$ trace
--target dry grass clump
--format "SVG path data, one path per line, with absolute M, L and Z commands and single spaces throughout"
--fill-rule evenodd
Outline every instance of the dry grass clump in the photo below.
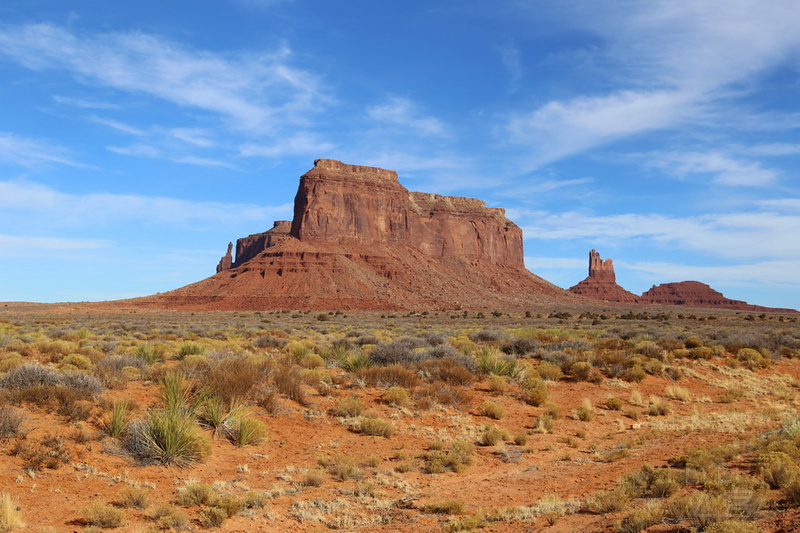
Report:
M 713 523 L 707 528 L 706 528 L 704 533 L 764 533 L 764 530 L 756 525 L 750 522 L 738 520 L 724 520 L 724 521 Z
M 398 364 L 393 364 L 385 366 L 373 366 L 363 369 L 358 372 L 358 377 L 362 378 L 369 385 L 375 387 L 391 387 L 396 386 L 403 387 L 410 390 L 415 388 L 419 382 L 419 375 L 417 371 L 409 367 Z
M 265 362 L 259 362 L 249 357 L 231 357 L 223 359 L 216 363 L 204 380 L 205 384 L 228 405 L 243 401 L 248 399 L 257 386 L 266 380 L 271 367 Z
M 522 401 L 533 406 L 540 406 L 546 402 L 549 396 L 549 391 L 544 381 L 537 378 L 528 378 L 520 382 L 519 396 Z
M 26 418 L 20 411 L 9 406 L 0 405 L 0 441 L 15 437 L 20 433 L 25 422 Z
M 62 437 L 48 434 L 39 441 L 18 440 L 10 450 L 11 456 L 20 456 L 23 460 L 23 465 L 26 470 L 39 471 L 43 469 L 50 469 L 55 470 L 68 463 L 72 460 L 72 454 L 66 445 L 65 439 Z
M 464 441 L 454 441 L 451 446 L 450 450 L 446 452 L 435 450 L 422 454 L 421 457 L 425 462 L 424 471 L 431 474 L 442 473 L 449 471 L 456 472 L 461 472 L 473 462 L 472 456 L 474 452 L 474 447 L 471 443 Z
M 194 418 L 186 414 L 162 410 L 151 412 L 145 420 L 133 422 L 130 427 L 130 431 L 123 441 L 124 446 L 133 457 L 146 464 L 156 464 L 182 466 L 187 466 L 193 463 L 204 461 L 211 453 L 210 444 Z
M 409 405 L 411 401 L 411 396 L 409 392 L 405 387 L 398 386 L 394 386 L 384 391 L 382 397 L 383 401 L 392 406 L 400 408 Z
M 631 503 L 631 494 L 623 487 L 618 487 L 613 489 L 602 489 L 598 491 L 587 500 L 584 506 L 587 511 L 596 514 L 605 514 L 620 511 L 626 508 Z
M 146 488 L 129 485 L 123 488 L 120 492 L 118 498 L 119 505 L 124 508 L 133 508 L 141 510 L 146 509 L 150 504 L 150 496 L 149 492 Z
M 374 418 L 360 418 L 358 425 L 359 432 L 365 435 L 376 436 L 381 436 L 387 438 L 391 437 L 394 433 L 395 429 L 391 422 L 382 419 Z
M 243 417 L 234 421 L 228 433 L 229 440 L 238 447 L 242 447 L 250 445 L 257 445 L 266 441 L 268 432 L 267 426 L 264 422 L 252 417 Z
M 0 532 L 4 533 L 25 527 L 25 524 L 22 518 L 21 509 L 15 499 L 9 494 L 4 492 L 0 494 Z
M 495 402 L 487 400 L 482 403 L 478 408 L 478 411 L 480 415 L 488 417 L 495 420 L 498 420 L 503 418 L 505 414 L 505 408 L 501 405 Z
M 303 406 L 307 405 L 307 400 L 303 388 L 303 381 L 299 371 L 296 367 L 285 365 L 281 365 L 273 372 L 273 383 L 277 391 L 281 394 Z
M 435 405 L 450 406 L 458 408 L 467 408 L 473 403 L 473 396 L 471 392 L 461 387 L 452 386 L 444 383 L 431 383 L 418 387 L 415 394 L 419 408 L 429 408 Z
M 105 432 L 112 437 L 118 438 L 124 435 L 128 430 L 130 423 L 130 417 L 131 405 L 129 401 L 123 399 L 112 401 L 111 410 L 107 419 L 103 422 L 102 427 Z
M 574 418 L 581 421 L 588 422 L 592 421 L 595 418 L 596 414 L 594 407 L 590 399 L 584 398 L 581 405 L 574 412 Z
M 621 520 L 614 523 L 615 530 L 621 533 L 638 533 L 652 526 L 662 522 L 666 514 L 663 506 L 659 503 L 650 503 L 644 507 L 635 510 Z
M 344 398 L 338 401 L 333 409 L 333 413 L 335 416 L 342 417 L 353 418 L 361 416 L 365 409 L 365 405 L 363 401 L 356 397 L 351 397 L 349 398 Z
M 477 443 L 482 446 L 494 446 L 502 442 L 510 439 L 510 434 L 505 429 L 486 426 Z
M 465 513 L 465 506 L 461 501 L 453 499 L 446 500 L 438 500 L 426 503 L 422 506 L 425 513 L 436 514 L 461 515 Z
M 537 372 L 543 380 L 553 382 L 558 381 L 563 375 L 561 368 L 559 366 L 554 364 L 547 361 L 540 361 L 536 368 Z
M 125 515 L 123 511 L 103 501 L 96 501 L 81 511 L 88 525 L 103 528 L 115 528 L 120 526 L 124 523 Z

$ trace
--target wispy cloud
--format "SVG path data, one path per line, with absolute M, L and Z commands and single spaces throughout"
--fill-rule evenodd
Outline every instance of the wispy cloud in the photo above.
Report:
M 733 186 L 762 186 L 770 184 L 776 181 L 779 175 L 777 171 L 765 168 L 757 161 L 747 160 L 717 151 L 706 152 L 682 152 L 652 153 L 647 155 L 648 165 L 659 167 L 671 174 L 684 178 L 696 174 L 705 174 L 713 176 L 713 181 L 719 184 Z
M 530 165 L 536 167 L 623 138 L 649 131 L 674 128 L 697 122 L 713 125 L 720 106 L 732 107 L 737 98 L 757 88 L 756 77 L 800 51 L 800 33 L 791 29 L 800 16 L 800 4 L 787 0 L 764 4 L 755 0 L 737 0 L 721 6 L 712 2 L 649 0 L 631 0 L 612 7 L 588 2 L 574 2 L 570 20 L 578 27 L 599 37 L 603 43 L 594 53 L 595 63 L 604 65 L 607 91 L 547 102 L 510 118 L 507 123 L 509 138 L 534 150 Z
M 443 123 L 435 118 L 423 116 L 414 103 L 409 98 L 391 97 L 385 102 L 368 108 L 367 113 L 369 118 L 377 122 L 379 126 L 391 126 L 397 128 L 402 128 L 405 132 L 417 135 L 439 137 L 446 136 L 446 129 Z
M 248 157 L 276 157 L 290 155 L 308 155 L 312 157 L 318 157 L 329 153 L 335 149 L 335 144 L 322 140 L 315 134 L 302 132 L 270 143 L 263 142 L 261 143 L 251 142 L 243 144 L 239 148 L 240 155 Z
M 0 160 L 5 160 L 26 167 L 32 167 L 42 164 L 58 164 L 81 168 L 94 168 L 94 167 L 75 161 L 70 151 L 65 148 L 42 140 L 34 139 L 6 132 L 0 132 Z
M 251 204 L 210 202 L 201 202 L 161 197 L 99 193 L 95 194 L 68 194 L 40 184 L 24 180 L 11 181 L 0 181 L 0 210 L 22 212 L 39 226 L 56 224 L 60 227 L 91 227 L 99 223 L 137 221 L 142 224 L 155 225 L 164 223 L 184 225 L 195 229 L 199 229 L 226 224 L 238 224 L 245 220 L 265 224 L 279 218 L 285 218 L 292 213 L 292 205 L 287 203 L 279 206 L 259 206 Z
M 53 237 L 31 236 L 20 236 L 0 234 L 0 256 L 7 257 L 20 257 L 52 252 L 64 252 L 90 250 L 111 246 L 109 241 L 98 239 L 76 239 Z
M 513 91 L 517 90 L 523 75 L 523 70 L 520 49 L 513 44 L 509 42 L 498 48 L 503 66 L 505 67 L 509 75 L 509 89 Z
M 724 284 L 728 283 L 743 284 L 762 284 L 766 282 L 777 284 L 800 286 L 800 279 L 794 273 L 800 270 L 800 260 L 777 260 L 775 261 L 765 261 L 743 264 L 730 264 L 702 266 L 663 262 L 641 262 L 625 263 L 625 269 L 644 273 L 654 280 L 699 280 L 711 284 Z
M 104 118 L 96 116 L 92 116 L 88 119 L 92 122 L 103 125 L 126 134 L 137 136 L 146 136 L 147 132 L 119 121 Z
M 800 260 L 800 216 L 795 212 L 783 212 L 764 209 L 750 212 L 674 217 L 652 214 L 593 215 L 575 212 L 554 213 L 543 211 L 517 212 L 518 219 L 528 240 L 568 240 L 581 239 L 618 245 L 635 246 L 639 243 L 670 249 L 690 250 L 715 257 L 727 258 L 770 259 L 774 260 L 785 259 Z
M 157 36 L 139 32 L 118 32 L 84 36 L 51 24 L 31 24 L 22 26 L 6 26 L 0 30 L 0 53 L 33 70 L 64 70 L 75 74 L 77 80 L 101 84 L 115 89 L 152 96 L 181 106 L 198 109 L 226 117 L 232 127 L 249 131 L 275 132 L 281 124 L 296 123 L 327 101 L 315 76 L 290 64 L 291 52 L 286 46 L 270 53 L 255 54 L 225 55 L 192 49 Z

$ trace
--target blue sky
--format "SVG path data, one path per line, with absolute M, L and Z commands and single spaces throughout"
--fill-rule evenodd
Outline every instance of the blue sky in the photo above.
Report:
M 772 306 L 800 308 L 800 4 L 795 0 L 754 1 L 650 0 L 594 1 L 417 1 L 218 0 L 213 2 L 135 2 L 29 0 L 0 6 L 0 301 L 73 301 L 115 299 L 164 292 L 209 276 L 230 240 L 268 229 L 274 219 L 289 219 L 299 176 L 322 157 L 398 170 L 401 183 L 411 190 L 480 198 L 501 208 L 524 229 L 527 268 L 564 288 L 585 278 L 590 248 L 615 260 L 618 283 L 638 294 L 663 281 L 702 280 L 731 298 Z

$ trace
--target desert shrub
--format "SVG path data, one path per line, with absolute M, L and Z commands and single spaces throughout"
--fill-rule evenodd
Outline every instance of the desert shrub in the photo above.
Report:
M 188 523 L 188 519 L 185 513 L 179 509 L 167 504 L 161 504 L 154 509 L 151 516 L 154 520 L 158 522 L 161 528 L 173 530 L 183 530 Z
M 423 512 L 431 514 L 440 514 L 459 515 L 464 514 L 465 510 L 464 504 L 460 500 L 451 499 L 449 500 L 438 500 L 426 503 L 423 506 Z
M 500 347 L 500 349 L 503 353 L 511 355 L 518 355 L 523 356 L 537 352 L 541 345 L 539 340 L 535 338 L 525 337 L 517 337 L 503 343 Z
M 268 379 L 269 367 L 265 364 L 260 364 L 248 357 L 233 357 L 219 361 L 213 368 L 205 380 L 206 385 L 220 397 L 227 405 L 247 399 L 256 386 Z
M 257 419 L 250 417 L 244 417 L 236 420 L 232 425 L 228 435 L 229 440 L 234 443 L 237 447 L 243 447 L 249 445 L 255 445 L 263 443 L 267 439 L 268 430 L 265 423 Z
M 399 364 L 394 364 L 383 366 L 373 366 L 359 371 L 358 376 L 363 379 L 369 385 L 375 387 L 388 387 L 397 386 L 412 389 L 418 385 L 419 381 L 418 371 Z
M 638 364 L 634 364 L 623 371 L 620 376 L 623 380 L 631 382 L 641 382 L 646 377 L 646 373 L 642 366 Z
M 642 363 L 642 369 L 648 374 L 655 376 L 660 376 L 664 372 L 665 366 L 660 360 L 652 358 L 646 358 Z
M 424 339 L 412 337 L 406 337 L 386 343 L 382 343 L 377 345 L 370 355 L 372 363 L 378 365 L 401 364 L 411 364 L 420 362 L 426 359 L 426 357 L 421 349 L 429 345 Z
M 343 481 L 350 479 L 355 479 L 361 477 L 361 472 L 356 461 L 351 458 L 344 455 L 338 454 L 331 458 L 324 458 L 320 461 L 320 465 L 326 468 L 336 480 Z
M 714 350 L 710 347 L 706 346 L 698 346 L 690 349 L 689 352 L 688 357 L 692 359 L 700 359 L 707 360 L 712 358 L 714 354 Z
M 628 368 L 635 364 L 635 360 L 628 354 L 621 350 L 601 350 L 595 354 L 593 365 L 601 371 L 605 375 L 609 377 L 622 377 Z
M 679 490 L 681 485 L 679 472 L 668 468 L 662 468 L 656 469 L 646 463 L 639 471 L 629 473 L 622 478 L 620 486 L 624 491 L 636 498 L 665 498 L 670 496 Z
M 590 362 L 584 361 L 578 361 L 570 365 L 569 372 L 573 377 L 577 381 L 588 381 L 591 375 L 594 368 Z
M 20 432 L 24 423 L 26 418 L 20 411 L 9 406 L 0 405 L 0 441 L 16 437 Z
M 732 516 L 739 518 L 753 519 L 766 503 L 766 496 L 769 490 L 767 484 L 751 476 L 745 475 L 731 475 L 726 473 L 721 475 L 713 476 L 703 482 L 705 490 L 711 493 L 725 497 L 730 506 Z
M 267 493 L 251 490 L 246 492 L 243 496 L 243 502 L 244 508 L 248 509 L 252 509 L 261 508 L 265 507 L 270 498 Z
M 473 401 L 473 396 L 469 391 L 459 387 L 455 387 L 444 383 L 432 383 L 418 387 L 414 394 L 421 407 L 435 405 L 452 406 L 460 408 L 469 407 Z
M 136 458 L 143 463 L 184 466 L 205 460 L 210 454 L 211 450 L 209 442 L 193 418 L 183 413 L 167 411 L 154 411 L 143 421 L 136 421 L 131 424 L 129 433 L 123 441 L 124 447 Z
M 497 394 L 501 394 L 506 391 L 507 386 L 507 382 L 505 378 L 501 375 L 492 375 L 487 379 L 487 383 L 489 390 L 493 393 Z
M 691 399 L 691 395 L 690 391 L 684 388 L 676 386 L 666 386 L 664 393 L 667 398 L 675 399 L 681 401 L 686 402 Z
M 714 523 L 704 530 L 704 533 L 764 533 L 764 530 L 753 523 L 739 520 L 726 520 Z
M 383 401 L 395 407 L 404 407 L 410 403 L 411 399 L 408 389 L 402 387 L 396 386 L 388 388 L 383 394 Z
M 528 404 L 535 406 L 540 406 L 549 398 L 549 391 L 543 380 L 532 378 L 523 380 L 520 384 L 520 388 L 519 395 L 521 400 Z
M 261 348 L 266 348 L 281 349 L 289 343 L 288 339 L 281 338 L 269 335 L 265 335 L 257 337 L 253 341 L 254 347 Z
M 536 369 L 542 379 L 546 381 L 556 381 L 561 378 L 563 374 L 561 368 L 554 364 L 547 361 L 542 361 L 537 365 Z
M 497 328 L 485 328 L 480 330 L 469 333 L 468 337 L 472 342 L 491 343 L 503 340 L 507 335 L 504 330 Z
M 65 443 L 65 439 L 61 436 L 57 436 L 48 434 L 38 441 L 18 440 L 10 451 L 11 455 L 20 456 L 23 460 L 23 465 L 25 469 L 39 471 L 45 468 L 55 470 L 71 461 L 72 455 Z
M 770 365 L 770 360 L 766 358 L 757 350 L 750 348 L 741 348 L 736 354 L 736 359 L 741 362 L 744 367 L 753 370 L 760 368 L 765 368 Z
M 245 503 L 243 499 L 230 494 L 219 494 L 213 501 L 211 506 L 224 510 L 228 518 L 235 516 L 240 513 L 243 508 Z
M 9 371 L 22 365 L 23 363 L 23 359 L 21 354 L 16 352 L 7 352 L 9 353 L 0 354 L 0 373 L 4 373 Z
M 585 507 L 587 511 L 596 514 L 605 514 L 619 511 L 625 508 L 630 504 L 631 498 L 630 494 L 621 487 L 611 489 L 602 489 L 598 491 L 587 500 Z
M 81 354 L 71 354 L 60 360 L 59 367 L 64 371 L 87 371 L 92 369 L 93 364 L 90 358 Z
M 197 483 L 191 483 L 178 490 L 176 498 L 176 504 L 187 506 L 193 506 L 210 505 L 217 499 L 217 494 L 213 487 L 207 484 Z
M 497 420 L 501 419 L 505 414 L 505 408 L 501 405 L 491 401 L 485 401 L 479 406 L 478 410 L 481 415 Z
M 381 436 L 387 438 L 391 437 L 395 431 L 393 426 L 390 421 L 374 418 L 361 418 L 358 425 L 359 432 L 365 435 L 376 436 Z
M 494 446 L 506 440 L 510 440 L 510 435 L 505 429 L 494 427 L 486 427 L 478 440 L 478 444 L 482 446 Z
M 195 410 L 195 414 L 199 422 L 202 426 L 211 430 L 216 435 L 225 434 L 229 428 L 231 422 L 237 417 L 239 409 L 235 407 L 232 409 L 228 409 L 223 400 L 215 394 L 203 398 L 198 402 Z
M 73 390 L 87 399 L 98 395 L 105 390 L 102 382 L 96 377 L 81 373 L 72 373 L 62 374 L 51 368 L 36 364 L 25 364 L 11 370 L 0 377 L 0 389 L 14 390 L 18 391 L 28 389 L 47 387 L 60 387 Z
M 472 371 L 471 371 L 459 361 L 453 358 L 447 357 L 442 358 L 432 359 L 418 364 L 418 367 L 424 375 L 428 375 L 429 379 L 441 381 L 450 385 L 463 386 L 469 385 L 474 381 L 475 377 Z M 466 358 L 460 351 L 462 358 Z M 473 361 L 472 365 L 474 368 L 475 364 Z
M 660 523 L 665 518 L 665 511 L 662 505 L 658 503 L 651 503 L 641 508 L 635 510 L 627 516 L 614 524 L 616 530 L 620 533 L 638 533 L 653 525 Z
M 150 504 L 149 490 L 138 486 L 126 485 L 120 492 L 118 497 L 119 505 L 124 508 L 146 509 Z
M 593 406 L 591 402 L 587 397 L 582 402 L 582 403 L 574 412 L 574 418 L 581 421 L 588 422 L 593 420 L 596 414 Z
M 354 397 L 340 399 L 336 404 L 333 410 L 333 415 L 341 417 L 360 417 L 365 408 L 364 402 L 358 398 Z
M 22 519 L 21 511 L 17 501 L 9 494 L 4 492 L 0 494 L 0 531 L 7 532 L 25 527 L 25 523 Z
M 325 474 L 323 470 L 317 469 L 312 469 L 305 473 L 300 483 L 304 486 L 316 487 L 320 486 L 324 483 L 325 479 Z
M 220 527 L 229 517 L 226 511 L 220 507 L 210 506 L 212 507 L 207 507 L 201 510 L 199 514 L 199 520 L 201 524 L 206 527 Z
M 647 413 L 652 416 L 663 416 L 671 413 L 671 409 L 667 402 L 662 399 L 655 396 L 651 396 L 649 402 L 648 409 Z
M 698 492 L 685 497 L 670 501 L 667 507 L 666 516 L 671 519 L 679 521 L 684 520 L 690 521 L 694 527 L 702 531 L 714 523 L 723 521 L 732 518 L 730 505 L 724 497 Z
M 116 528 L 123 524 L 125 516 L 123 511 L 103 501 L 97 501 L 82 510 L 84 517 L 89 525 L 104 528 Z
M 800 471 L 796 465 L 794 460 L 788 453 L 777 451 L 770 451 L 768 452 L 763 452 L 758 456 L 757 463 L 757 473 L 771 488 L 780 488 L 784 486 L 793 478 L 797 476 Z
M 303 382 L 301 377 L 297 368 L 292 367 L 285 365 L 280 365 L 275 371 L 273 375 L 273 383 L 277 391 L 281 394 L 301 405 L 306 405 L 307 401 L 303 388 Z
M 136 355 L 128 354 L 115 354 L 106 357 L 97 361 L 95 372 L 105 385 L 110 386 L 116 386 L 120 384 L 133 379 L 137 379 L 143 375 L 148 367 L 146 362 Z
M 422 457 L 425 462 L 424 469 L 426 473 L 442 473 L 448 471 L 461 472 L 473 462 L 472 456 L 474 452 L 474 445 L 468 442 L 457 440 L 452 443 L 450 450 L 446 452 L 438 451 L 432 451 L 422 455 Z
M 790 504 L 797 506 L 800 502 L 800 475 L 794 475 L 781 487 L 781 492 Z
M 623 409 L 624 403 L 622 399 L 614 397 L 610 397 L 606 399 L 605 405 L 609 409 L 618 411 Z

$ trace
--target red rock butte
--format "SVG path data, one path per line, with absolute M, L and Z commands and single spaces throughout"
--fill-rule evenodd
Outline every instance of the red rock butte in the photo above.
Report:
M 589 254 L 589 268 L 588 277 L 569 289 L 575 294 L 601 300 L 625 303 L 636 303 L 639 299 L 636 295 L 626 290 L 616 283 L 616 278 L 612 259 L 602 260 L 598 252 L 592 248 Z
M 238 239 L 233 257 L 233 243 L 219 262 L 215 276 L 173 291 L 138 300 L 143 305 L 156 305 L 171 308 L 237 310 L 274 309 L 521 309 L 552 303 L 575 302 L 576 297 L 525 269 L 521 229 L 506 217 L 504 209 L 488 207 L 481 200 L 409 191 L 399 183 L 396 171 L 353 165 L 321 158 L 300 178 L 292 221 L 277 221 L 270 230 Z
M 639 296 L 626 290 L 616 283 L 616 278 L 612 259 L 602 260 L 598 252 L 592 248 L 589 254 L 589 276 L 568 290 L 575 294 L 609 302 L 629 303 L 723 309 L 765 312 L 797 312 L 792 309 L 772 308 L 749 304 L 743 301 L 729 299 L 719 292 L 707 285 L 696 281 L 688 281 L 661 284 L 652 288 Z

